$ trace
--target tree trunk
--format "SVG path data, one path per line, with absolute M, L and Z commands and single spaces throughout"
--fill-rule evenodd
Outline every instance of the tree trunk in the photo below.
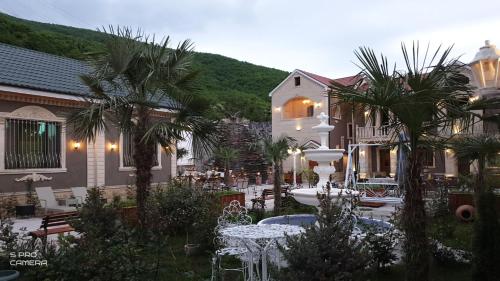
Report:
M 230 177 L 229 172 L 229 163 L 225 162 L 224 173 L 224 183 L 226 187 L 226 188 L 231 187 L 228 185 L 230 185 L 229 181 Z
M 497 280 L 500 273 L 500 269 L 498 265 L 500 264 L 500 257 L 498 253 L 500 250 L 500 243 L 498 239 L 500 235 L 500 226 L 499 219 L 495 204 L 496 204 L 495 196 L 491 189 L 486 185 L 485 174 L 486 158 L 483 156 L 478 158 L 478 172 L 476 177 L 475 192 L 475 201 L 476 211 L 474 224 L 473 247 L 473 281 L 490 281 Z
M 274 165 L 274 180 L 273 184 L 274 196 L 274 215 L 279 215 L 280 211 L 281 203 L 281 165 L 279 162 L 275 162 Z
M 154 143 L 151 141 L 142 140 L 149 127 L 149 113 L 147 109 L 139 108 L 138 111 L 138 119 L 136 129 L 133 133 L 135 151 L 133 156 L 135 163 L 136 173 L 136 195 L 138 218 L 140 227 L 145 227 L 147 222 L 146 217 L 146 201 L 149 194 L 149 190 L 152 178 L 151 169 L 153 167 L 154 151 Z
M 406 264 L 406 281 L 427 281 L 429 270 L 429 250 L 428 241 L 426 233 L 426 217 L 420 178 L 421 168 L 419 153 L 417 149 L 416 141 L 412 141 L 411 150 L 411 154 L 408 159 L 409 163 L 407 172 L 408 176 L 404 184 L 405 192 L 402 220 L 402 224 L 406 238 L 403 245 L 404 253 L 404 260 Z

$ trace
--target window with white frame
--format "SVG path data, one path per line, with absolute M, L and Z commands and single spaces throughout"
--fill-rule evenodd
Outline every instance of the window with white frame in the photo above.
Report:
M 11 112 L 0 112 L 0 173 L 21 173 L 44 172 L 48 173 L 57 172 L 66 172 L 66 119 L 58 117 L 50 111 L 40 106 L 28 105 L 17 109 Z
M 5 119 L 5 153 L 4 159 L 5 169 L 22 169 L 45 168 L 61 168 L 61 123 L 36 120 L 12 119 Z
M 133 135 L 129 133 L 122 133 L 121 136 L 121 165 L 122 168 L 131 168 L 135 167 L 135 162 L 133 157 L 135 150 Z M 153 167 L 161 167 L 160 162 L 160 154 L 161 150 L 158 149 L 158 145 L 155 145 L 154 150 Z

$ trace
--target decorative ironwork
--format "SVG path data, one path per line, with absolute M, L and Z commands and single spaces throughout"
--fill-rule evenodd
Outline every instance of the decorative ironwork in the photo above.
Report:
M 134 155 L 135 150 L 135 146 L 134 142 L 133 135 L 129 133 L 124 133 L 123 136 L 123 166 L 126 167 L 135 167 L 135 162 L 133 157 Z M 153 166 L 158 166 L 158 148 L 156 144 L 154 148 Z
M 14 119 L 6 119 L 5 130 L 5 169 L 12 169 L 47 168 L 61 168 L 61 122 L 51 122 L 34 120 Z

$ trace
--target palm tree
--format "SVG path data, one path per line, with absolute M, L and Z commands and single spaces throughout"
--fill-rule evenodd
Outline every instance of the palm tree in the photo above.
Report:
M 281 186 L 283 174 L 283 161 L 289 158 L 288 149 L 294 145 L 296 139 L 286 136 L 280 136 L 274 140 L 269 137 L 262 140 L 259 144 L 266 159 L 268 163 L 273 166 L 273 174 L 274 178 L 273 182 L 274 200 L 274 214 L 277 215 L 279 214 L 281 205 Z
M 238 159 L 239 155 L 239 154 L 238 150 L 228 147 L 220 147 L 215 150 L 215 156 L 223 162 L 224 166 L 224 184 L 229 187 L 229 181 L 230 177 L 229 173 L 230 167 L 232 162 Z
M 350 86 L 345 86 L 335 83 L 331 86 L 331 96 L 338 99 L 340 103 L 357 104 L 365 111 L 386 113 L 389 117 L 389 127 L 395 132 L 392 138 L 396 139 L 398 132 L 405 132 L 409 149 L 408 162 L 403 189 L 405 190 L 404 204 L 402 218 L 402 226 L 406 235 L 404 246 L 406 269 L 406 280 L 424 281 L 428 280 L 429 260 L 428 240 L 426 233 L 426 217 L 422 192 L 421 178 L 422 166 L 422 147 L 443 139 L 442 131 L 459 122 L 468 120 L 465 109 L 470 93 L 467 77 L 462 74 L 463 66 L 458 60 L 449 58 L 451 47 L 441 52 L 439 47 L 430 57 L 428 46 L 423 56 L 420 55 L 418 42 L 413 44 L 411 55 L 403 43 L 402 50 L 405 66 L 404 72 L 397 70 L 395 66 L 391 69 L 385 56 L 381 55 L 380 61 L 372 50 L 363 46 L 355 53 L 362 69 L 357 84 Z
M 474 189 L 476 212 L 477 216 L 474 222 L 474 237 L 473 241 L 474 267 L 474 280 L 496 280 L 500 274 L 500 269 L 498 265 L 500 262 L 500 257 L 497 252 L 500 251 L 500 242 L 497 237 L 500 237 L 500 225 L 498 216 L 495 205 L 495 197 L 492 191 L 492 184 L 486 181 L 487 172 L 486 165 L 488 161 L 492 161 L 499 156 L 500 150 L 500 138 L 496 136 L 483 134 L 485 135 L 471 135 L 457 138 L 451 141 L 449 146 L 454 152 L 457 159 L 466 159 L 477 162 L 477 171 Z
M 131 29 L 118 27 L 105 32 L 109 35 L 105 45 L 104 51 L 90 55 L 89 62 L 94 68 L 92 73 L 81 77 L 82 81 L 90 88 L 93 96 L 87 100 L 87 105 L 76 112 L 69 120 L 77 136 L 83 139 L 94 140 L 97 132 L 106 129 L 105 119 L 113 123 L 121 133 L 131 134 L 134 147 L 133 156 L 136 178 L 138 216 L 141 227 L 146 225 L 145 204 L 152 177 L 151 171 L 154 161 L 155 146 L 159 143 L 168 153 L 170 147 L 187 132 L 191 133 L 194 153 L 198 154 L 211 148 L 216 141 L 213 137 L 209 137 L 214 130 L 216 124 L 201 117 L 200 114 L 203 109 L 193 93 L 196 91 L 195 78 L 197 73 L 191 70 L 191 65 L 193 45 L 189 40 L 183 41 L 175 49 L 169 48 L 170 37 L 158 42 L 139 32 L 134 35 Z M 165 118 L 165 107 L 175 114 L 175 119 Z

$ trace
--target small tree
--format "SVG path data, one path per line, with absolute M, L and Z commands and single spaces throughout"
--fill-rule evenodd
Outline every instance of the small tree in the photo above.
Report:
M 281 188 L 283 173 L 283 161 L 289 157 L 288 150 L 295 142 L 295 139 L 287 136 L 281 136 L 274 140 L 271 138 L 267 138 L 261 141 L 260 146 L 269 164 L 273 165 L 273 174 L 274 178 L 273 182 L 274 200 L 274 214 L 277 215 L 279 214 L 281 206 Z
M 489 160 L 493 160 L 500 152 L 500 138 L 488 135 L 479 135 L 477 136 L 468 136 L 457 138 L 451 142 L 450 146 L 455 152 L 455 157 L 463 159 L 468 159 L 477 163 L 477 172 L 474 187 L 476 211 L 476 218 L 474 224 L 473 253 L 474 257 L 473 260 L 474 268 L 473 272 L 474 280 L 490 281 L 497 280 L 500 275 L 500 254 L 500 224 L 495 205 L 495 196 L 492 190 L 492 184 L 487 182 L 487 172 L 486 165 Z
M 364 245 L 363 240 L 353 236 L 354 220 L 353 213 L 347 208 L 343 209 L 339 202 L 332 202 L 328 192 L 326 196 L 320 200 L 321 211 L 317 216 L 317 223 L 306 229 L 304 235 L 287 237 L 287 243 L 288 249 L 281 249 L 284 257 L 287 261 L 289 265 L 283 272 L 283 280 L 335 281 L 345 281 L 352 280 L 369 265 L 369 256 Z M 326 187 L 329 189 L 329 182 Z
M 402 226 L 406 237 L 403 247 L 406 266 L 406 281 L 426 281 L 429 277 L 429 246 L 426 230 L 426 215 L 423 197 L 421 176 L 422 172 L 422 146 L 429 147 L 430 144 L 443 141 L 443 135 L 447 135 L 449 128 L 468 120 L 469 115 L 467 111 L 468 99 L 471 91 L 468 79 L 463 73 L 464 65 L 455 58 L 450 58 L 451 47 L 441 52 L 439 47 L 433 54 L 427 47 L 424 56 L 420 54 L 419 44 L 415 42 L 409 51 L 403 43 L 401 47 L 405 64 L 404 72 L 390 66 L 386 57 L 381 55 L 380 60 L 372 49 L 364 47 L 355 53 L 362 68 L 358 81 L 352 85 L 347 86 L 333 82 L 331 96 L 339 99 L 341 103 L 358 105 L 364 112 L 369 112 L 374 116 L 378 112 L 388 116 L 388 125 L 395 133 L 391 138 L 395 139 L 399 133 L 405 133 L 409 149 L 404 185 L 404 202 L 402 218 Z
M 191 133 L 194 153 L 199 154 L 212 148 L 216 140 L 213 136 L 216 124 L 200 116 L 206 105 L 200 103 L 194 94 L 197 89 L 195 82 L 196 72 L 191 70 L 193 50 L 192 43 L 188 40 L 182 42 L 175 49 L 169 48 L 170 41 L 168 37 L 158 43 L 138 31 L 137 35 L 127 28 L 110 29 L 103 52 L 93 54 L 89 60 L 94 69 L 92 73 L 81 77 L 82 81 L 88 86 L 92 93 L 85 107 L 78 110 L 72 116 L 69 121 L 73 126 L 76 136 L 82 139 L 95 140 L 96 135 L 107 127 L 106 120 L 113 123 L 121 133 L 131 134 L 133 143 L 133 164 L 135 168 L 135 180 L 138 214 L 140 225 L 144 227 L 146 223 L 145 210 L 145 203 L 149 193 L 152 177 L 151 169 L 154 165 L 155 148 L 158 143 L 163 147 L 169 147 L 178 140 L 182 140 L 186 132 Z M 165 114 L 155 110 L 166 107 L 175 112 L 175 118 L 162 118 Z
M 223 162 L 224 168 L 224 182 L 226 186 L 229 186 L 230 182 L 230 177 L 229 172 L 232 162 L 238 159 L 239 153 L 237 150 L 229 147 L 220 147 L 215 150 L 215 156 Z

